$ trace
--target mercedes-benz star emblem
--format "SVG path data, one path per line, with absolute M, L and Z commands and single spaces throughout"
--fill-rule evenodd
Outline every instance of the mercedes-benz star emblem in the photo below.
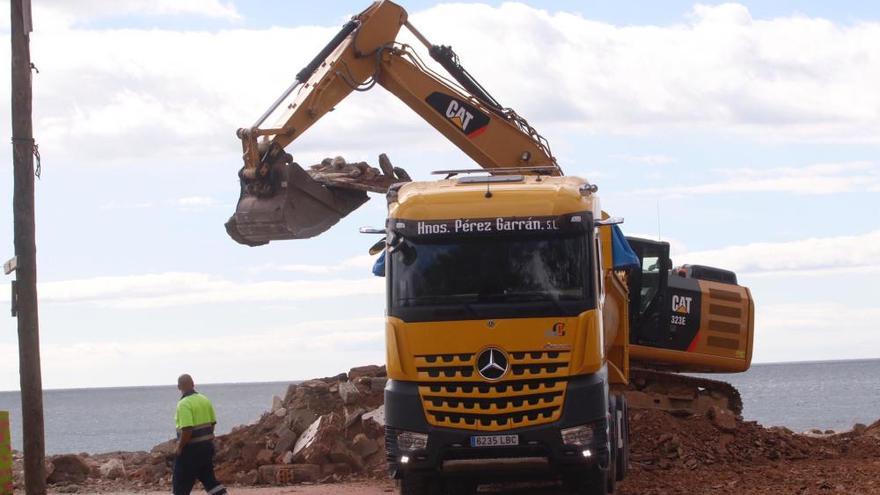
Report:
M 477 370 L 482 377 L 490 381 L 499 380 L 508 372 L 509 362 L 507 355 L 499 349 L 495 348 L 490 348 L 483 351 L 478 357 L 476 366 Z

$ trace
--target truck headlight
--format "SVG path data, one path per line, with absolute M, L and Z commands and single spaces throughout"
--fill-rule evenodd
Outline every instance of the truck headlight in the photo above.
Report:
M 427 447 L 428 435 L 421 433 L 406 431 L 404 431 L 397 436 L 397 445 L 400 450 L 406 452 L 411 452 L 424 449 Z
M 594 436 L 594 432 L 591 425 L 582 425 L 561 430 L 562 441 L 566 445 L 577 446 L 581 447 L 591 445 Z

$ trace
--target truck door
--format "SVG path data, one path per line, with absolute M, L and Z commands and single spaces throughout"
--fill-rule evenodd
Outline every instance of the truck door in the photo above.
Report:
M 630 343 L 655 347 L 665 347 L 666 327 L 670 316 L 666 299 L 668 294 L 668 276 L 671 265 L 668 243 L 628 237 L 628 242 L 640 260 L 640 268 L 632 271 L 629 278 L 630 292 Z

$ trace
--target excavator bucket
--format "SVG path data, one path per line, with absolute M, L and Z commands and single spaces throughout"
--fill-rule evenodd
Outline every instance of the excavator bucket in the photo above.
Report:
M 330 187 L 316 181 L 295 162 L 283 165 L 277 193 L 269 197 L 259 197 L 243 190 L 235 211 L 225 225 L 228 234 L 237 242 L 250 246 L 262 245 L 275 240 L 311 238 L 327 230 L 340 220 L 363 204 L 369 199 L 365 191 Z

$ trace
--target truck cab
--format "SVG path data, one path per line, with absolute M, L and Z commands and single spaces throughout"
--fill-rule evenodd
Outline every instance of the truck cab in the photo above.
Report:
M 523 477 L 559 477 L 583 493 L 604 493 L 623 473 L 625 461 L 617 462 L 626 452 L 624 398 L 610 393 L 611 381 L 625 379 L 626 362 L 612 362 L 626 334 L 626 295 L 611 289 L 610 238 L 596 222 L 603 217 L 595 190 L 581 178 L 526 175 L 493 175 L 406 184 L 389 190 L 386 263 L 387 299 L 386 343 L 389 381 L 386 391 L 386 447 L 392 476 L 400 480 L 401 493 L 471 492 L 486 476 Z

